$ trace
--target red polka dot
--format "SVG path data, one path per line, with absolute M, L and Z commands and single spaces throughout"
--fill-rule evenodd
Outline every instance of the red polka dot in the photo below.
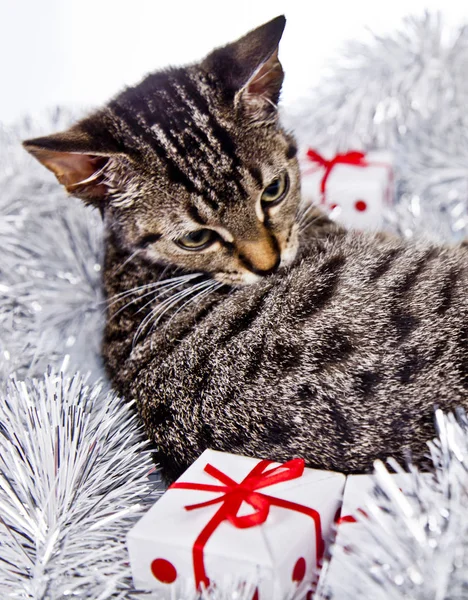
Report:
M 304 578 L 306 570 L 306 562 L 304 558 L 300 557 L 297 561 L 294 567 L 292 576 L 292 580 L 295 582 L 301 582 Z
M 312 591 L 310 591 L 307 593 L 306 600 L 312 600 L 314 595 L 314 592 Z
M 367 205 L 365 201 L 363 200 L 357 200 L 355 203 L 355 207 L 357 211 L 362 212 L 366 210 L 367 210 Z
M 335 210 L 334 209 L 339 207 L 339 205 L 335 203 L 333 204 L 331 204 L 330 207 L 331 210 Z
M 169 584 L 174 582 L 177 577 L 177 572 L 176 568 L 171 564 L 173 563 L 161 558 L 159 558 L 152 561 L 151 565 L 151 569 L 153 576 L 161 582 Z

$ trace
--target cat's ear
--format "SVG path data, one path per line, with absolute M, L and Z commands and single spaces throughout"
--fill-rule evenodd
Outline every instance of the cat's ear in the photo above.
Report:
M 69 193 L 82 199 L 86 202 L 101 205 L 108 194 L 108 188 L 105 182 L 105 171 L 110 159 L 118 154 L 115 149 L 106 149 L 106 145 L 100 140 L 86 131 L 81 125 L 78 124 L 66 131 L 39 138 L 24 141 L 22 146 L 48 169 L 54 173 L 60 183 L 66 188 Z
M 204 66 L 217 74 L 222 81 L 226 92 L 230 94 L 236 105 L 246 112 L 252 120 L 262 122 L 276 119 L 277 113 L 277 106 L 284 77 L 284 73 L 278 57 L 278 46 L 285 28 L 286 20 L 284 16 L 279 16 L 245 35 L 235 42 L 216 50 L 205 59 Z

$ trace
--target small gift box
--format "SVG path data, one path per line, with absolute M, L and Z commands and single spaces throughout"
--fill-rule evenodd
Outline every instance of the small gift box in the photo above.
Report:
M 295 585 L 311 583 L 316 579 L 326 543 L 333 528 L 334 518 L 340 505 L 345 478 L 342 474 L 305 468 L 303 459 L 295 459 L 283 464 L 206 450 L 168 490 L 128 534 L 127 541 L 135 587 L 142 589 L 157 589 L 162 597 L 171 598 L 171 587 L 179 585 L 194 590 L 214 585 L 223 585 L 227 578 L 239 582 L 255 582 L 256 588 L 253 597 L 257 600 L 278 600 Z
M 368 501 L 376 485 L 374 476 L 368 475 L 349 475 L 346 480 L 340 517 L 337 521 L 336 535 L 332 551 L 331 559 L 327 567 L 321 574 L 320 588 L 324 597 L 342 598 L 341 592 L 345 591 L 342 585 L 346 580 L 342 575 L 346 571 L 349 552 L 360 552 L 364 546 L 371 546 L 375 543 L 361 519 L 368 517 L 366 512 Z M 412 475 L 399 473 L 388 475 L 397 487 L 404 492 L 411 489 Z
M 302 195 L 305 201 L 321 206 L 328 212 L 332 218 L 347 227 L 364 230 L 378 230 L 383 226 L 386 208 L 393 204 L 394 190 L 393 161 L 391 153 L 380 151 L 366 153 L 353 151 L 326 158 L 310 147 L 303 155 L 300 161 L 302 174 Z

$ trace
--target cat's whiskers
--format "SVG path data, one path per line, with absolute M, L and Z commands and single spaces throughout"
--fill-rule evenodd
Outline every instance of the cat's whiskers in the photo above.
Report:
M 157 288 L 163 288 L 166 286 L 176 282 L 182 284 L 202 275 L 202 273 L 191 273 L 186 275 L 185 275 L 158 281 L 147 284 L 141 285 L 117 294 L 102 302 L 103 304 L 107 304 L 109 307 L 127 297 L 145 290 Z M 135 301 L 139 299 L 144 296 L 138 296 Z
M 213 293 L 225 285 L 224 283 L 213 280 L 210 286 L 198 292 L 195 296 L 191 297 L 178 308 L 168 321 L 167 325 L 169 325 L 178 313 L 182 311 L 186 307 L 190 304 L 201 299 L 210 294 Z
M 214 280 L 210 280 L 200 282 L 188 288 L 185 288 L 177 292 L 162 302 L 157 304 L 155 308 L 150 311 L 141 322 L 133 338 L 133 344 L 135 344 L 138 339 L 148 325 L 151 323 L 151 331 L 170 310 L 186 297 L 197 292 L 202 291 L 212 284 Z
M 137 314 L 143 311 L 156 300 L 160 297 L 166 294 L 174 289 L 179 288 L 183 283 L 178 282 L 168 286 L 164 286 L 164 288 L 156 290 L 152 298 L 136 311 L 136 315 Z M 141 298 L 150 295 L 145 293 L 145 296 L 141 296 Z
M 137 314 L 145 310 L 149 305 L 156 303 L 161 296 L 166 294 L 174 289 L 180 288 L 185 282 L 180 282 L 174 284 L 170 286 L 166 286 L 162 289 L 152 290 L 144 295 L 132 300 L 119 309 L 109 320 L 113 319 L 117 316 L 124 310 L 133 304 L 145 297 L 151 296 L 150 300 L 148 301 L 141 307 L 136 311 L 136 315 Z M 174 294 L 167 299 L 157 305 L 160 306 L 175 296 Z
M 300 236 L 310 228 L 316 221 L 320 220 L 321 217 L 317 215 L 302 223 L 298 229 L 298 236 Z
M 153 282 L 152 283 L 146 284 L 132 288 L 132 289 L 116 294 L 112 296 L 107 300 L 103 300 L 100 304 L 105 304 L 110 307 L 119 302 L 130 296 L 137 294 L 142 291 L 150 289 L 154 289 L 158 285 Z M 139 295 L 135 300 L 135 301 L 143 296 Z
M 298 210 L 296 219 L 297 235 L 299 237 L 301 236 L 314 225 L 317 221 L 319 221 L 324 217 L 320 211 L 313 212 L 317 210 L 317 206 L 312 203 L 302 208 L 302 207 Z
M 317 208 L 313 203 L 305 204 L 304 207 L 300 207 L 297 213 L 297 217 L 296 222 L 298 226 L 301 230 L 303 225 L 308 226 L 306 225 L 310 224 L 308 220 L 312 211 Z
M 178 282 L 176 283 L 172 283 L 172 285 L 166 285 L 155 290 L 154 288 L 147 292 L 131 300 L 125 304 L 113 314 L 110 320 L 114 319 L 116 317 L 123 311 L 132 305 L 149 296 L 151 296 L 150 300 L 141 307 L 136 311 L 138 313 L 144 310 L 147 306 L 151 304 L 160 296 L 175 288 L 179 287 L 183 283 Z
M 315 207 L 314 203 L 302 201 L 299 205 L 297 209 L 296 216 L 298 221 L 302 219 L 309 211 Z
M 154 320 L 151 330 L 152 331 L 155 325 L 159 320 L 158 315 L 161 310 L 165 313 L 164 307 L 169 306 L 175 302 L 175 303 L 187 295 L 192 292 L 191 287 L 188 291 L 185 287 L 183 290 L 177 292 L 163 302 L 162 303 L 158 303 L 156 307 L 149 312 L 143 319 L 136 331 L 133 340 L 133 346 L 149 324 Z
M 208 287 L 212 284 L 212 280 L 207 280 L 209 281 L 204 281 L 194 285 L 194 286 L 187 289 L 182 290 L 178 293 L 175 294 L 159 305 L 154 313 L 158 316 L 153 324 L 153 328 L 161 319 L 167 313 L 175 306 L 184 298 L 200 291 L 202 291 Z

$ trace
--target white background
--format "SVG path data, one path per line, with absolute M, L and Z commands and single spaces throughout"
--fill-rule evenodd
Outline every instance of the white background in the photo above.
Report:
M 283 100 L 290 104 L 317 80 L 321 68 L 346 39 L 362 39 L 366 34 L 366 26 L 379 33 L 390 32 L 397 27 L 402 18 L 411 13 L 420 15 L 426 7 L 431 10 L 441 9 L 447 22 L 458 24 L 468 20 L 468 3 L 464 0 L 329 0 L 183 0 L 0 0 L 0 120 L 9 123 L 27 112 L 31 113 L 53 105 L 93 106 L 106 100 L 126 84 L 135 83 L 146 73 L 167 65 L 195 61 L 215 46 L 225 43 L 278 14 L 285 13 L 289 22 L 279 51 L 286 73 Z

